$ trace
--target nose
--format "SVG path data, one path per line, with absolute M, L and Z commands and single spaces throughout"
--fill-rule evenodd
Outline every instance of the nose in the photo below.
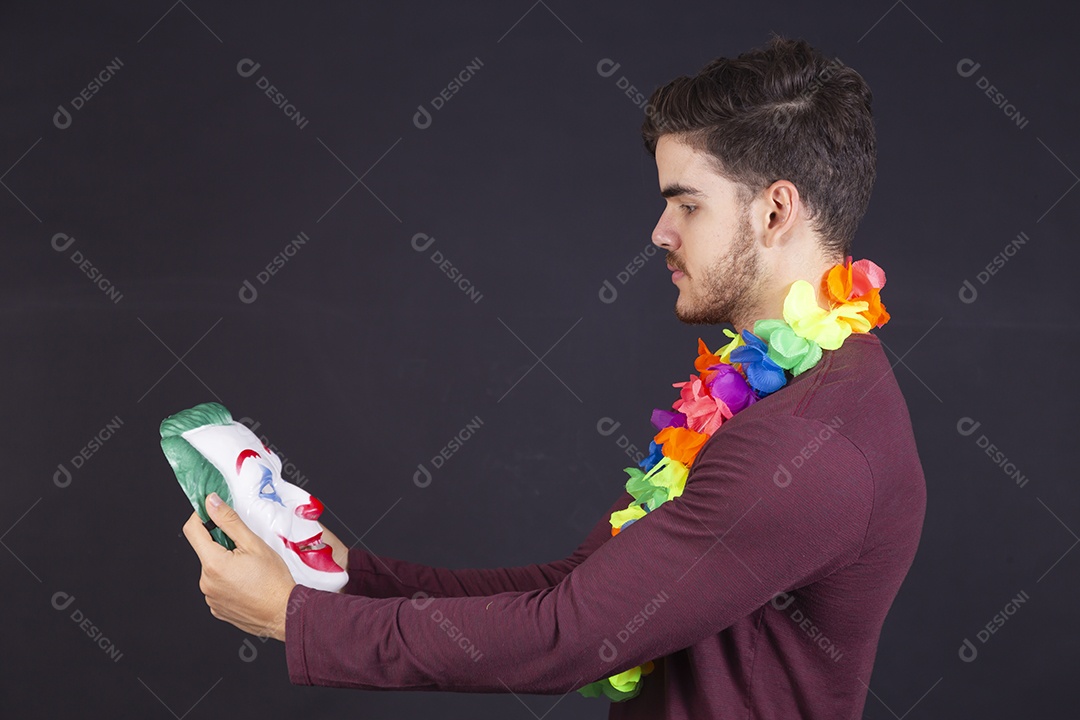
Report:
M 665 208 L 651 234 L 653 244 L 668 251 L 676 250 L 679 245 L 678 235 L 676 230 L 668 217 L 668 212 Z
M 297 506 L 295 514 L 303 519 L 312 520 L 317 520 L 321 515 L 324 509 L 324 505 L 314 496 L 310 496 L 310 502 L 306 504 Z

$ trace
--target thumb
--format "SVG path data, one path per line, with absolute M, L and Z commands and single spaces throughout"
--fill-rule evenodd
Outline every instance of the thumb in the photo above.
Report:
M 233 540 L 237 547 L 250 547 L 254 541 L 262 541 L 259 537 L 248 528 L 236 511 L 222 500 L 216 492 L 206 496 L 206 511 L 213 522 L 227 535 Z

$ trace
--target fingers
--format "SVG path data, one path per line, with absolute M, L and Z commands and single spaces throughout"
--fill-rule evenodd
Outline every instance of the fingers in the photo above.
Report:
M 322 540 L 332 548 L 333 558 L 336 564 L 344 570 L 346 570 L 348 565 L 348 556 L 349 550 L 345 545 L 335 534 L 320 523 L 319 523 L 323 530 Z
M 231 538 L 238 548 L 249 548 L 253 545 L 262 541 L 255 533 L 250 530 L 232 507 L 222 501 L 216 493 L 211 493 L 206 499 L 206 511 L 215 524 L 227 535 Z
M 185 536 L 203 564 L 217 552 L 228 552 L 217 543 L 207 531 L 197 513 L 194 511 L 182 528 Z

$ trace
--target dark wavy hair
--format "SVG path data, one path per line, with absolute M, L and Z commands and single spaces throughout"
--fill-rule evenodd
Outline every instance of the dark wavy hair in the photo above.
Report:
M 775 35 L 764 45 L 731 59 L 720 57 L 708 63 L 694 77 L 680 76 L 651 93 L 641 134 L 647 151 L 654 156 L 659 137 L 669 134 L 712 157 L 717 173 L 739 186 L 739 201 L 742 208 L 759 192 L 781 178 L 794 183 L 806 208 L 809 225 L 819 235 L 824 255 L 841 259 L 849 254 L 856 229 L 866 210 L 876 173 L 876 142 L 871 110 L 872 93 L 859 73 L 835 59 L 829 59 L 803 41 Z

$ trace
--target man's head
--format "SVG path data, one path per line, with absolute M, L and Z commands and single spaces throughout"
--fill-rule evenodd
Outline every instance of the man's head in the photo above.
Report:
M 752 325 L 747 321 L 778 306 L 789 284 L 800 277 L 816 282 L 827 268 L 849 256 L 855 231 L 867 207 L 876 171 L 876 145 L 869 88 L 857 72 L 815 51 L 804 41 L 773 37 L 767 45 L 732 59 L 717 58 L 692 77 L 680 77 L 653 92 L 642 128 L 644 146 L 656 158 L 661 192 L 668 202 L 653 232 L 653 242 L 668 251 L 668 266 L 685 274 L 672 276 L 681 291 L 675 311 L 684 322 Z
M 160 430 L 162 448 L 187 496 L 204 522 L 208 519 L 204 507 L 206 496 L 213 491 L 233 507 L 246 525 L 284 559 L 296 582 L 318 589 L 337 591 L 347 582 L 347 573 L 333 561 L 332 548 L 321 541 L 322 528 L 317 521 L 324 507 L 318 499 L 281 477 L 281 460 L 243 424 L 233 421 L 227 409 L 217 403 L 203 403 L 163 420 Z M 214 535 L 221 543 L 224 535 Z

